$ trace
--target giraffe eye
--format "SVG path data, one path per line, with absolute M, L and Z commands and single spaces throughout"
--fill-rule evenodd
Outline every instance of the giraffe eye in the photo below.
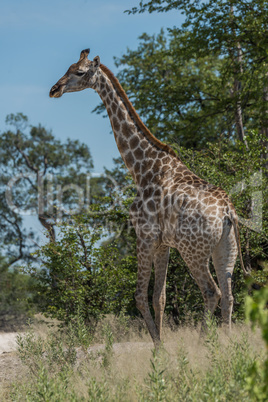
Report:
M 84 75 L 86 73 L 82 71 L 79 71 L 74 74 L 78 76 L 79 76 L 79 77 Z

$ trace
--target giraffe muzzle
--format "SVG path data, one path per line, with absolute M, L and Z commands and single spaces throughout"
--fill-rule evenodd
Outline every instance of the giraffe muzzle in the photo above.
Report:
M 49 96 L 52 98 L 58 98 L 62 96 L 63 92 L 63 88 L 57 84 L 55 84 L 51 89 L 49 93 Z

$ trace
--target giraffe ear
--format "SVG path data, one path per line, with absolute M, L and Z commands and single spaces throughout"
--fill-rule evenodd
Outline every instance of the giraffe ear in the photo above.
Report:
M 85 59 L 83 58 L 87 58 L 88 54 L 89 56 L 90 50 L 91 49 L 84 49 L 86 50 L 82 50 L 80 54 L 80 60 Z
M 100 58 L 101 57 L 97 56 L 93 59 L 93 66 L 96 70 L 100 65 L 101 63 L 100 62 Z

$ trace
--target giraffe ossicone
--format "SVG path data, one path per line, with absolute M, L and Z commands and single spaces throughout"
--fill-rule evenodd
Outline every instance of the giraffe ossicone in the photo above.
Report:
M 186 167 L 171 148 L 157 139 L 142 122 L 118 80 L 107 67 L 101 64 L 98 55 L 91 62 L 88 58 L 89 48 L 81 52 L 79 61 L 71 65 L 67 72 L 50 90 L 50 97 L 58 98 L 67 92 L 74 92 L 92 88 L 99 94 L 107 110 L 119 151 L 137 186 L 137 195 L 130 209 L 130 218 L 135 229 L 137 237 L 137 249 L 138 267 L 137 288 L 135 295 L 137 306 L 143 316 L 155 345 L 160 344 L 163 316 L 166 299 L 166 279 L 170 246 L 177 248 L 202 292 L 206 315 L 209 311 L 212 315 L 221 297 L 221 310 L 223 321 L 230 329 L 233 304 L 231 280 L 236 259 L 239 254 L 244 274 L 248 275 L 243 264 L 239 236 L 237 216 L 233 205 L 223 190 L 206 182 L 197 176 Z M 156 320 L 153 320 L 148 303 L 148 288 L 152 267 L 154 263 L 155 277 L 153 300 L 153 306 Z M 211 255 L 217 276 L 219 288 L 213 279 L 209 269 L 209 262 Z

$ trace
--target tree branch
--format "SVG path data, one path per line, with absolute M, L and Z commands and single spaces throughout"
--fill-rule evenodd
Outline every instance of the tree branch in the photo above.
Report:
M 30 169 L 36 173 L 38 173 L 38 168 L 37 168 L 33 165 L 31 164 L 29 159 L 27 155 L 22 151 L 17 142 L 16 141 L 15 146 L 16 148 L 21 155 L 22 155 L 25 160 L 26 164 L 29 168 Z
M 50 240 L 50 242 L 55 243 L 56 238 L 55 236 L 55 232 L 54 225 L 46 220 L 50 218 L 40 214 L 38 216 L 39 220 L 42 225 L 42 226 L 46 228 L 48 232 Z

